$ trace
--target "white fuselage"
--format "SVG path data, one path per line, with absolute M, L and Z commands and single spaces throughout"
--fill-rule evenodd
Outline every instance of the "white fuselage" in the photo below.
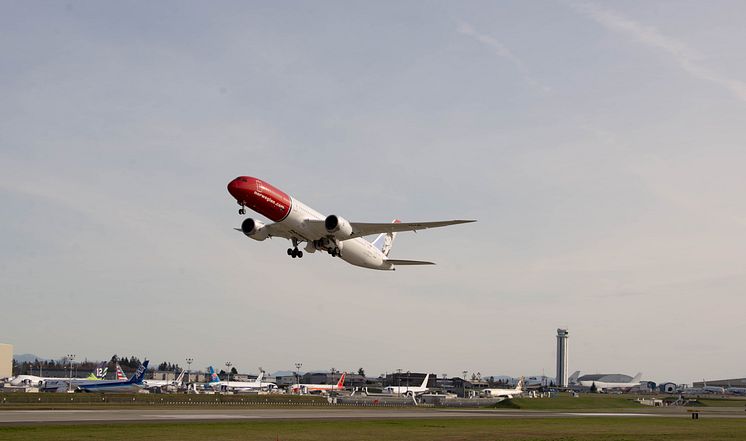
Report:
M 513 398 L 513 396 L 519 395 L 523 394 L 523 390 L 518 388 L 512 389 L 503 389 L 490 388 L 482 390 L 487 395 L 491 397 L 504 397 Z
M 396 395 L 404 395 L 421 394 L 425 393 L 429 391 L 429 387 L 413 386 L 389 386 L 384 388 L 384 392 L 387 394 Z
M 335 391 L 344 389 L 344 387 L 336 384 L 293 384 L 290 388 L 291 391 L 296 393 L 300 392 L 307 393 L 329 391 Z
M 387 261 L 383 253 L 368 241 L 362 238 L 354 238 L 339 242 L 338 245 L 341 251 L 341 258 L 350 264 L 366 268 L 384 270 L 389 270 L 393 269 L 393 265 Z M 311 225 L 303 221 L 312 220 L 324 220 L 325 216 L 296 199 L 291 197 L 292 201 L 291 211 L 286 218 L 279 223 L 286 227 L 290 232 L 296 232 L 298 237 L 314 237 L 318 231 L 312 229 Z M 313 244 L 308 244 L 305 249 L 308 252 L 314 252 Z
M 274 383 L 266 382 L 257 382 L 255 381 L 251 382 L 229 381 L 221 381 L 217 383 L 211 383 L 213 387 L 217 386 L 224 387 L 229 390 L 238 391 L 254 391 L 272 389 L 276 388 L 276 385 Z

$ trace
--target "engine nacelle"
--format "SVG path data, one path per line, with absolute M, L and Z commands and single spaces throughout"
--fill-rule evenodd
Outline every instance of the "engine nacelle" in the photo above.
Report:
M 269 235 L 269 231 L 262 222 L 249 218 L 247 218 L 242 222 L 241 227 L 242 232 L 247 236 L 253 239 L 258 241 L 262 241 L 266 239 Z
M 349 238 L 352 233 L 352 228 L 350 223 L 345 219 L 339 216 L 335 215 L 329 215 L 325 220 L 325 227 L 328 233 L 332 234 L 336 238 L 342 240 L 350 239 Z

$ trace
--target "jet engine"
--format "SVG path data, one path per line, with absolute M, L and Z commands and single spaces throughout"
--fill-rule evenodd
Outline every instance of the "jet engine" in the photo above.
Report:
M 352 233 L 352 228 L 350 223 L 345 219 L 339 216 L 335 215 L 329 215 L 325 220 L 325 227 L 328 232 L 333 235 L 336 239 L 343 240 L 349 239 L 349 238 Z
M 247 236 L 253 239 L 258 241 L 262 241 L 266 239 L 269 235 L 269 231 L 262 222 L 249 218 L 247 218 L 242 222 L 241 227 L 242 232 Z

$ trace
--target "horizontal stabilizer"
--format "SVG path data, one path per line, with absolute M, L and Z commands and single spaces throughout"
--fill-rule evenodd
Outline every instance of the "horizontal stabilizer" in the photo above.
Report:
M 424 261 L 410 260 L 392 259 L 388 259 L 385 261 L 396 265 L 435 265 L 435 263 L 434 262 Z

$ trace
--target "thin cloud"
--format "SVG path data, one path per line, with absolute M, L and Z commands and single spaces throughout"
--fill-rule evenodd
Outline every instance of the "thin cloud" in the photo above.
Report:
M 532 78 L 528 73 L 528 69 L 522 60 L 516 56 L 505 46 L 493 37 L 476 31 L 473 26 L 465 22 L 460 22 L 457 29 L 459 33 L 470 37 L 493 50 L 495 54 L 508 60 L 518 68 L 524 76 L 525 80 L 534 87 L 546 92 L 550 91 L 551 89 Z
M 609 30 L 621 33 L 632 37 L 647 46 L 664 51 L 670 55 L 683 70 L 695 78 L 713 83 L 728 89 L 739 99 L 746 101 L 746 82 L 724 76 L 701 62 L 701 55 L 682 42 L 661 33 L 654 27 L 642 24 L 608 9 L 604 9 L 592 3 L 571 3 L 572 8 L 593 20 Z

